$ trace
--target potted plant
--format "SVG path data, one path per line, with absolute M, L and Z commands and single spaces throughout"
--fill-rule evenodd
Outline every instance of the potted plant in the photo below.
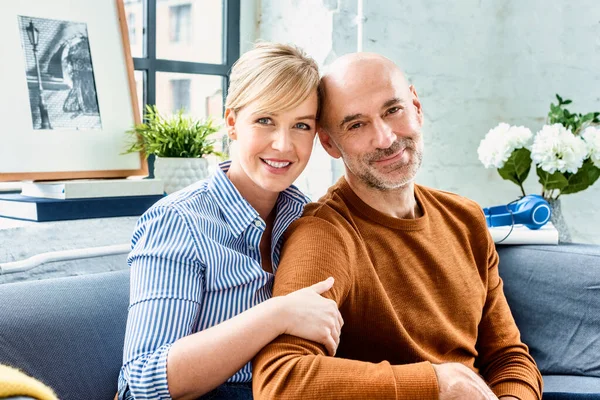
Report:
M 215 141 L 210 137 L 221 129 L 211 117 L 200 121 L 184 115 L 184 110 L 180 109 L 177 113 L 171 116 L 165 116 L 160 113 L 155 105 L 147 105 L 145 110 L 144 123 L 138 124 L 132 129 L 126 132 L 134 137 L 134 141 L 126 151 L 126 153 L 137 152 L 143 152 L 146 156 L 155 155 L 154 176 L 164 181 L 166 194 L 170 194 L 208 176 L 208 162 L 205 157 L 209 155 L 222 156 L 214 148 Z
M 592 112 L 585 114 L 571 113 L 565 106 L 573 102 L 569 100 L 565 100 L 557 94 L 557 104 L 551 103 L 546 123 L 534 136 L 528 128 L 521 126 L 513 126 L 503 123 L 490 130 L 480 144 L 478 151 L 479 158 L 486 168 L 496 168 L 502 178 L 513 182 L 519 186 L 523 195 L 525 195 L 523 184 L 529 173 L 533 161 L 542 189 L 541 194 L 549 203 L 552 209 L 552 221 L 558 230 L 560 242 L 571 242 L 570 233 L 562 215 L 559 196 L 580 192 L 592 185 L 600 178 L 600 125 L 600 112 Z

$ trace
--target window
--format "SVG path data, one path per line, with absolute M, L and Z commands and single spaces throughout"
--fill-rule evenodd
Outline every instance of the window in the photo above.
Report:
M 143 25 L 144 15 L 144 5 L 141 0 L 125 0 L 124 2 L 126 11 L 130 45 L 131 47 L 131 53 L 133 57 L 143 57 L 144 23 Z
M 223 101 L 222 96 L 215 96 L 216 93 L 222 94 L 222 77 L 209 75 L 157 72 L 156 77 L 156 104 L 159 110 L 163 110 L 165 113 L 178 111 L 182 107 L 186 109 L 186 114 L 192 115 L 196 118 L 205 118 L 209 116 L 216 117 L 220 120 L 222 115 L 223 107 Z
M 136 44 L 137 39 L 136 30 L 136 16 L 134 12 L 129 12 L 127 15 L 127 20 L 129 35 L 130 41 L 130 45 L 135 46 Z
M 183 109 L 189 112 L 190 108 L 190 93 L 191 79 L 174 79 L 170 80 L 171 88 L 171 99 L 172 105 L 171 109 L 173 113 L 177 112 L 178 110 Z
M 213 117 L 221 121 L 228 83 L 227 76 L 232 65 L 239 56 L 239 45 L 240 0 L 124 0 L 134 65 L 137 90 L 141 110 L 147 104 L 156 104 L 160 112 L 168 114 L 174 112 L 183 107 L 195 118 Z M 149 167 L 152 175 L 153 161 L 151 156 Z
M 192 27 L 191 12 L 192 8 L 191 4 L 170 6 L 170 41 L 175 43 L 179 42 L 183 42 L 187 44 L 191 42 L 191 31 Z

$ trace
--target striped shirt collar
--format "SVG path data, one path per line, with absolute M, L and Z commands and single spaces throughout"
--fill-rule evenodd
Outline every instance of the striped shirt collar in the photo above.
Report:
M 216 202 L 229 227 L 236 238 L 254 221 L 260 217 L 258 213 L 240 193 L 226 175 L 231 165 L 231 159 L 218 164 L 215 172 L 209 180 L 208 189 L 212 195 L 216 198 Z M 278 197 L 276 207 L 280 208 L 281 203 L 295 202 L 304 205 L 311 201 L 306 195 L 304 195 L 296 186 L 292 185 L 282 191 Z

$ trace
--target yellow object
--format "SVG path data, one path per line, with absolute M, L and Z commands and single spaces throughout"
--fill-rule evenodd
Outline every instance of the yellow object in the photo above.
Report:
M 58 398 L 51 389 L 39 381 L 14 368 L 2 365 L 0 365 L 0 398 L 19 396 L 27 396 L 41 400 L 58 400 Z

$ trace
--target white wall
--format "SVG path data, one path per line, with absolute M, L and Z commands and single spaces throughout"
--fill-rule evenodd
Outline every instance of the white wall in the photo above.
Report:
M 466 0 L 459 2 L 424 0 L 417 2 L 386 0 L 363 0 L 363 50 L 380 53 L 399 63 L 418 91 L 425 109 L 426 122 L 424 127 L 426 151 L 423 167 L 418 177 L 419 183 L 455 192 L 474 199 L 484 206 L 512 201 L 520 193 L 517 186 L 500 178 L 495 170 L 485 170 L 477 158 L 476 148 L 487 131 L 501 121 L 528 126 L 535 132 L 541 127 L 555 93 L 574 100 L 572 112 L 600 111 L 600 4 L 596 0 L 516 1 Z M 322 65 L 327 65 L 334 57 L 357 50 L 357 21 L 358 0 L 255 0 L 258 11 L 256 38 L 297 44 L 302 47 Z M 600 244 L 600 213 L 596 209 L 600 203 L 600 182 L 583 192 L 563 197 L 563 211 L 576 241 Z M 318 148 L 299 184 L 316 199 L 342 173 L 339 164 L 335 164 Z M 525 186 L 529 193 L 538 193 L 541 189 L 533 170 Z

